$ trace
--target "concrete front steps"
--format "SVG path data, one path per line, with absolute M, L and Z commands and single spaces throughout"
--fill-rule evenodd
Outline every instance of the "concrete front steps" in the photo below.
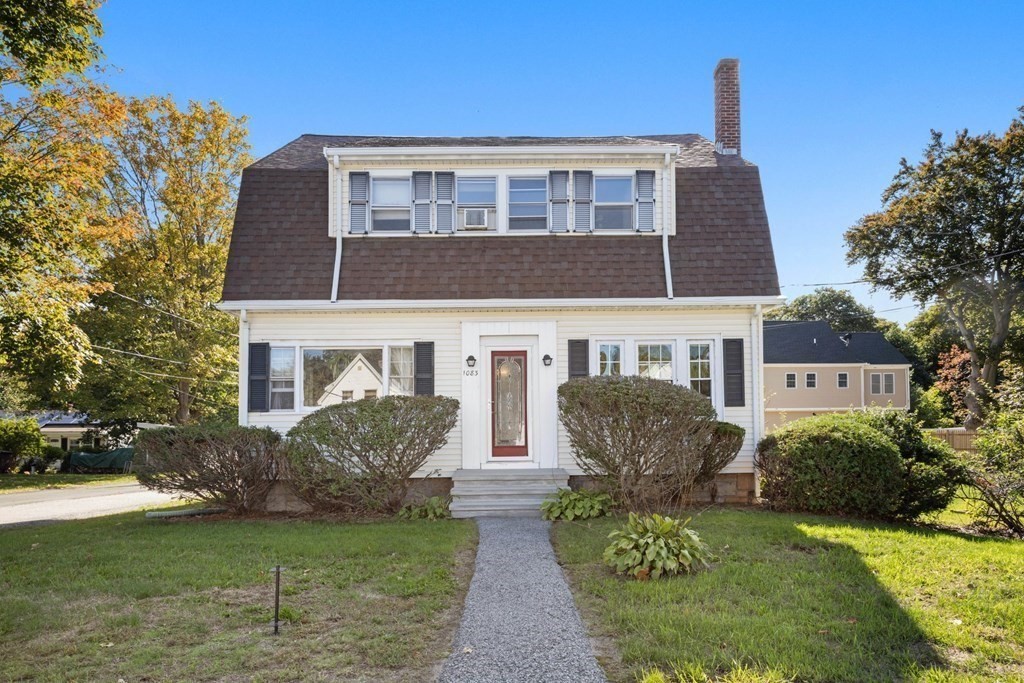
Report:
M 453 475 L 452 500 L 450 510 L 454 518 L 485 517 L 540 517 L 540 504 L 550 495 L 562 488 L 568 488 L 568 473 L 563 469 L 534 469 L 479 469 L 475 470 L 459 469 Z

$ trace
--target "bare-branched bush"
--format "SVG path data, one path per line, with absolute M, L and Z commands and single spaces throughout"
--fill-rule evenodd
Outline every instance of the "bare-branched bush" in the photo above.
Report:
M 290 480 L 299 495 L 316 509 L 348 509 L 391 512 L 399 511 L 411 484 L 410 477 L 425 465 L 429 457 L 447 443 L 448 435 L 457 422 L 459 402 L 455 399 L 439 396 L 389 396 L 378 399 L 366 399 L 325 407 L 303 418 L 289 433 Z
M 707 398 L 688 388 L 657 380 L 629 376 L 625 377 L 593 377 L 573 379 L 558 388 L 559 415 L 569 437 L 575 460 L 584 473 L 592 477 L 621 504 L 631 511 L 649 511 L 674 501 L 687 499 L 697 486 L 710 482 L 735 456 L 743 440 L 743 429 L 717 422 L 716 411 Z
M 271 488 L 278 477 L 281 448 L 281 436 L 270 428 L 215 425 L 192 426 L 145 430 L 137 436 L 134 466 L 140 483 L 151 489 L 168 493 L 177 493 L 206 502 L 225 506 L 233 512 L 249 512 L 262 509 Z
M 1024 412 L 1005 412 L 994 415 L 980 431 L 976 444 L 978 450 L 977 454 L 963 453 L 961 457 L 971 485 L 965 488 L 966 495 L 981 503 L 985 521 L 995 529 L 1024 538 Z

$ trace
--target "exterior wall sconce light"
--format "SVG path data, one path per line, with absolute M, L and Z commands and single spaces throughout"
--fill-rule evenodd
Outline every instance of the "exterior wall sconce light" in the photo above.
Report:
M 543 364 L 547 367 L 551 365 L 553 360 L 552 358 L 549 354 L 545 354 L 542 359 Z
M 476 359 L 473 355 L 469 355 L 466 359 L 467 366 L 471 368 L 475 367 L 476 363 Z

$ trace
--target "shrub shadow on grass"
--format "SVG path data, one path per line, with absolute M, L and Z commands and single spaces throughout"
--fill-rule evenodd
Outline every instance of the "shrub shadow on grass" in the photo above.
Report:
M 667 671 L 700 671 L 713 679 L 743 667 L 763 674 L 805 681 L 909 680 L 919 678 L 926 669 L 945 669 L 943 659 L 911 616 L 907 614 L 851 546 L 814 536 L 801 527 L 814 518 L 762 513 L 711 510 L 695 518 L 691 524 L 719 556 L 711 571 L 659 581 L 640 582 L 612 577 L 599 560 L 606 534 L 617 523 L 604 521 L 581 533 L 562 528 L 557 532 L 559 552 L 577 580 L 584 601 L 605 622 L 596 626 L 616 638 L 626 665 L 635 672 L 652 665 Z

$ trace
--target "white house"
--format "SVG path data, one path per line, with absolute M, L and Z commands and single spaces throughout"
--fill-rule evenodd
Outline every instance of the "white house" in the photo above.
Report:
M 324 362 L 327 355 L 358 357 L 379 375 L 379 394 L 442 394 L 460 399 L 462 415 L 447 444 L 423 469 L 455 479 L 453 511 L 465 515 L 536 507 L 539 498 L 487 497 L 486 491 L 536 490 L 537 479 L 554 485 L 579 472 L 557 417 L 556 389 L 569 378 L 591 374 L 641 374 L 690 386 L 709 397 L 721 418 L 747 429 L 743 448 L 717 484 L 724 498 L 744 501 L 755 492 L 753 452 L 764 427 L 761 382 L 762 311 L 781 299 L 758 169 L 740 154 L 738 61 L 722 59 L 715 72 L 715 143 L 695 134 L 557 138 L 423 138 L 304 135 L 248 167 L 243 175 L 221 307 L 238 315 L 241 340 L 240 423 L 286 430 L 340 389 L 347 366 Z

